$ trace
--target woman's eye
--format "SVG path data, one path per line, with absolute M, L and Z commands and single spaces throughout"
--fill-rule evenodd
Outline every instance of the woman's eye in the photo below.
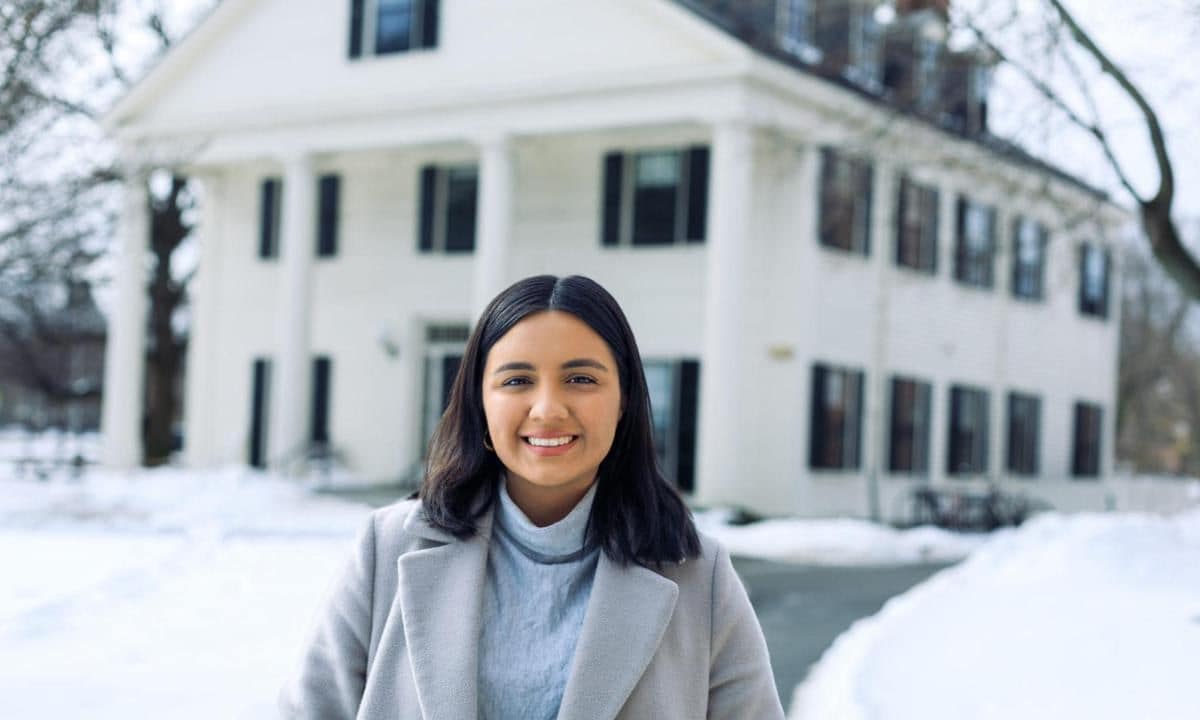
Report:
M 529 384 L 529 379 L 524 377 L 513 377 L 507 379 L 502 382 L 502 386 L 513 386 Z
M 587 376 L 573 376 L 567 379 L 569 383 L 595 384 L 596 381 L 592 378 Z

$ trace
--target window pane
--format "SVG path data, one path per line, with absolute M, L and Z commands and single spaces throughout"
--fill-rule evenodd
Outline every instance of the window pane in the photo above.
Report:
M 644 367 L 652 412 L 652 426 L 656 453 L 661 467 L 669 474 L 671 470 L 668 463 L 674 388 L 673 375 L 673 364 L 666 361 L 646 361 Z
M 809 12 L 809 0 L 785 0 L 782 36 L 784 46 L 790 49 L 797 49 L 810 43 Z
M 1020 218 L 1017 222 L 1014 237 L 1014 257 L 1013 294 L 1018 297 L 1039 299 L 1042 294 L 1041 284 L 1045 238 L 1045 230 L 1040 224 L 1028 218 Z
M 476 167 L 447 167 L 446 236 L 445 248 L 447 252 L 471 252 L 475 246 L 478 176 Z
M 950 431 L 947 473 L 952 475 L 985 473 L 987 469 L 988 416 L 988 402 L 987 391 L 956 386 L 951 389 Z
M 413 20 L 413 7 L 415 0 L 377 0 L 378 4 L 376 20 L 376 34 L 375 53 L 380 54 L 404 51 L 410 49 Z
M 810 440 L 810 466 L 817 468 L 842 469 L 857 469 L 860 463 L 859 451 L 861 418 L 861 397 L 863 373 L 857 371 L 833 368 L 815 364 L 813 378 L 812 414 Z
M 870 220 L 872 169 L 868 163 L 845 156 L 829 148 L 823 148 L 822 153 L 822 173 L 820 193 L 820 216 L 819 239 L 822 244 L 855 252 L 867 254 Z
M 1083 260 L 1081 274 L 1081 312 L 1101 316 L 1105 316 L 1107 312 L 1107 282 L 1108 268 L 1107 255 L 1103 248 L 1092 244 L 1085 244 L 1083 248 Z
M 889 459 L 889 470 L 895 472 L 923 472 L 928 470 L 927 450 L 928 444 L 930 387 L 928 383 L 902 379 L 893 379 L 892 384 L 891 440 Z
M 662 152 L 658 153 L 645 153 L 635 156 L 634 176 L 634 216 L 633 245 L 673 244 L 676 238 L 676 217 L 677 195 L 680 178 L 680 156 L 678 152 Z

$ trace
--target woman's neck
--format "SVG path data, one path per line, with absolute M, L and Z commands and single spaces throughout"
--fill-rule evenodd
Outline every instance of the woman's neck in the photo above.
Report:
M 560 487 L 548 488 L 510 478 L 506 475 L 504 481 L 508 495 L 529 520 L 539 527 L 544 527 L 555 523 L 567 516 L 587 493 L 596 480 L 582 487 Z

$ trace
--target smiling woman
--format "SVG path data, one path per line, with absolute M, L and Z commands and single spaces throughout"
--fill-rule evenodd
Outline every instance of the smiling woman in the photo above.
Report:
M 431 442 L 426 476 L 417 497 L 377 511 L 359 537 L 357 553 L 324 608 L 299 670 L 280 698 L 286 718 L 525 718 L 570 720 L 628 718 L 783 718 L 761 630 L 726 551 L 696 531 L 687 507 L 657 466 L 646 379 L 635 339 L 619 304 L 598 283 L 583 277 L 537 276 L 513 284 L 487 306 L 469 341 L 445 412 Z

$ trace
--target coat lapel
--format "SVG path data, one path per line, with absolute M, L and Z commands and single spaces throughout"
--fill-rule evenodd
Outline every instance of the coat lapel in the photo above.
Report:
M 591 594 L 558 715 L 558 720 L 613 720 L 645 671 L 657 649 L 672 616 L 679 588 L 670 580 L 646 568 L 635 566 L 622 566 L 611 561 L 601 552 Z
M 481 519 L 479 533 L 466 540 L 460 540 L 431 527 L 413 513 L 406 523 L 406 529 L 415 534 L 444 544 L 403 554 L 398 560 L 399 598 L 404 631 L 422 716 L 428 720 L 471 720 L 477 717 L 477 681 L 481 610 L 491 526 L 491 512 Z

